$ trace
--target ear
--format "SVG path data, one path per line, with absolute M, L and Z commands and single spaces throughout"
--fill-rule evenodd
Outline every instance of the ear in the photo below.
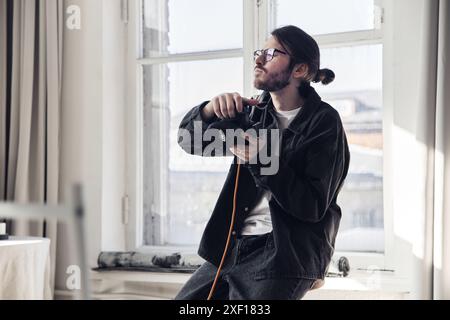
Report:
M 302 63 L 300 64 L 296 64 L 293 69 L 293 73 L 292 76 L 297 79 L 303 78 L 307 78 L 306 77 L 308 73 L 308 67 L 306 63 Z

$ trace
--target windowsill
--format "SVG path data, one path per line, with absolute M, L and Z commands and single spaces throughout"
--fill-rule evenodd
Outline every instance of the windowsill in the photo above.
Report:
M 191 277 L 192 273 L 173 273 L 153 272 L 131 271 L 91 271 L 91 280 L 98 280 L 105 281 L 109 280 L 120 281 L 133 282 L 154 283 L 158 283 L 177 284 L 182 285 Z
M 330 273 L 340 273 L 336 263 L 341 257 L 345 257 L 349 260 L 350 268 L 353 274 L 356 271 L 367 275 L 371 272 L 373 273 L 372 269 L 384 270 L 386 265 L 384 253 L 362 252 L 356 252 L 336 251 L 333 256 L 332 262 L 329 269 Z M 200 265 L 205 261 L 197 253 L 197 246 L 142 246 L 136 249 L 136 252 L 152 254 L 158 254 L 171 255 L 177 253 L 181 253 L 181 263 L 185 265 Z M 389 272 L 385 273 L 389 275 Z
M 310 292 L 303 298 L 316 300 L 341 299 L 404 299 L 408 297 L 408 279 L 383 272 L 375 273 L 377 274 L 361 271 L 357 271 L 345 278 L 337 277 L 327 277 L 324 286 L 319 289 Z M 152 299 L 172 299 L 185 282 L 189 279 L 192 274 L 178 273 L 145 272 L 135 271 L 91 271 L 91 279 L 94 284 L 93 289 L 95 294 L 103 296 L 107 296 L 109 292 L 109 287 L 114 289 L 110 294 L 116 295 L 121 294 L 124 296 L 139 295 L 139 293 L 127 289 L 127 285 L 130 288 L 138 287 L 145 295 L 149 294 Z M 118 287 L 123 291 L 117 292 Z M 149 289 L 143 290 L 144 286 Z
M 354 252 L 336 252 L 332 260 L 337 261 L 343 256 L 348 258 L 350 262 L 350 273 L 348 277 L 334 277 L 333 274 L 339 273 L 335 263 L 330 265 L 330 276 L 326 277 L 324 286 L 319 289 L 310 291 L 303 299 L 325 300 L 332 299 L 404 299 L 408 297 L 409 288 L 407 278 L 398 276 L 394 271 L 373 271 L 377 270 L 383 270 L 385 266 L 385 257 L 383 253 Z M 172 299 L 191 276 L 193 273 L 147 271 L 117 270 L 91 270 L 94 296 L 100 299 L 110 297 L 127 299 L 131 297 L 140 297 L 144 299 Z M 204 261 L 196 252 L 197 248 L 192 246 L 181 247 L 175 246 L 142 246 L 136 250 L 137 252 L 155 254 L 165 254 L 170 255 L 176 252 L 181 253 L 183 263 L 192 264 L 200 264 Z

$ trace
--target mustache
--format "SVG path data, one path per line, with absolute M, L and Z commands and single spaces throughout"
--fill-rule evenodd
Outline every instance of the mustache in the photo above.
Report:
M 255 67 L 254 70 L 257 70 L 258 69 L 264 72 L 266 72 L 263 68 L 259 67 Z

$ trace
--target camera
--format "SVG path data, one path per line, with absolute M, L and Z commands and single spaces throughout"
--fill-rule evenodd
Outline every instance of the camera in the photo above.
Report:
M 216 129 L 220 130 L 221 137 L 222 141 L 226 142 L 226 130 L 229 129 L 234 130 L 241 129 L 246 132 L 249 129 L 254 129 L 256 136 L 250 132 L 257 139 L 259 129 L 263 129 L 265 125 L 265 115 L 267 111 L 267 108 L 264 108 L 267 104 L 271 97 L 268 91 L 263 91 L 263 93 L 255 98 L 260 102 L 255 106 L 244 104 L 242 112 L 236 113 L 235 117 L 231 118 L 223 119 L 217 121 L 210 124 L 207 129 Z M 248 145 L 248 141 L 245 139 L 245 145 Z
M 222 141 L 226 142 L 226 130 L 229 129 L 233 130 L 242 129 L 244 132 L 251 128 L 258 129 L 258 127 L 261 127 L 261 122 L 253 120 L 252 106 L 248 105 L 244 105 L 242 112 L 238 112 L 235 117 L 231 118 L 224 119 L 211 123 L 208 127 L 208 129 L 216 129 L 220 130 L 221 137 Z M 255 108 L 255 109 L 259 106 L 265 105 L 265 103 L 259 103 Z M 248 141 L 245 139 L 245 145 L 248 145 Z
M 251 127 L 253 123 L 250 118 L 251 110 L 251 105 L 244 105 L 242 112 L 238 112 L 234 118 L 222 119 L 213 123 L 209 125 L 208 129 L 218 129 L 225 133 L 226 129 L 231 129 L 235 130 L 239 128 L 244 130 L 244 131 Z

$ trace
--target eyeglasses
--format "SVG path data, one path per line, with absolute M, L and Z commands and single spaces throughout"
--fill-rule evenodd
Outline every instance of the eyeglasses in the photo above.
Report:
M 272 60 L 275 55 L 276 52 L 280 52 L 278 53 L 289 55 L 288 53 L 282 51 L 275 48 L 267 48 L 269 49 L 258 50 L 254 51 L 254 55 L 253 56 L 255 61 L 259 56 L 263 55 L 265 63 Z

